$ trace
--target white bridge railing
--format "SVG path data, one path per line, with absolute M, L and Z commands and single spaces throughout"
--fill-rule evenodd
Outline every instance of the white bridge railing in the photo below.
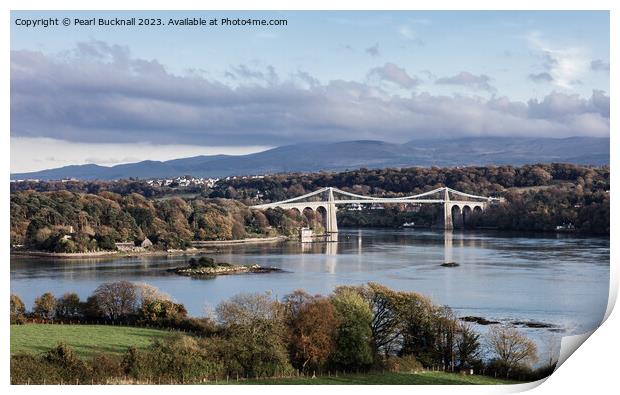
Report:
M 268 203 L 252 206 L 252 208 L 263 209 L 280 207 L 295 206 L 302 203 L 315 205 L 318 204 L 373 204 L 382 203 L 437 204 L 450 202 L 463 204 L 467 202 L 474 203 L 488 203 L 501 201 L 501 198 L 479 196 L 462 192 L 446 187 L 440 187 L 424 193 L 402 197 L 391 198 L 377 197 L 361 195 L 345 191 L 332 187 L 325 187 L 315 191 L 296 197 L 277 202 Z M 327 200 L 306 201 L 306 199 L 319 195 L 327 192 L 328 197 Z M 474 199 L 473 201 L 458 199 L 450 199 L 449 193 L 463 198 Z M 342 195 L 353 199 L 336 199 L 334 195 Z M 435 194 L 440 195 L 434 199 L 430 198 L 420 199 Z

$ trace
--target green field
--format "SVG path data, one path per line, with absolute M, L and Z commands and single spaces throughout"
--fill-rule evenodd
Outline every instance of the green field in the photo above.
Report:
M 139 348 L 144 348 L 155 338 L 162 338 L 173 335 L 169 331 L 146 328 L 98 325 L 61 325 L 27 324 L 25 325 L 11 325 L 10 350 L 12 354 L 26 352 L 38 354 L 46 351 L 54 347 L 60 342 L 64 342 L 73 348 L 80 356 L 89 357 L 99 352 L 114 353 L 123 353 L 130 345 Z
M 61 325 L 27 324 L 25 325 L 11 325 L 10 354 L 27 352 L 36 354 L 45 352 L 52 348 L 60 342 L 64 342 L 70 346 L 82 357 L 89 357 L 99 352 L 113 353 L 118 354 L 122 353 L 130 346 L 144 348 L 155 338 L 164 338 L 175 334 L 169 331 L 145 328 L 98 325 Z M 306 377 L 248 380 L 230 380 L 227 384 L 255 385 L 310 385 L 325 384 L 330 385 L 363 384 L 421 385 L 480 384 L 484 385 L 511 384 L 518 383 L 514 381 L 496 379 L 485 376 L 468 376 L 450 373 L 438 372 L 423 372 L 418 374 L 396 373 L 377 373 L 322 376 L 314 378 Z M 222 379 L 218 384 L 226 384 Z
M 241 381 L 237 382 L 233 380 L 228 384 L 265 385 L 317 385 L 321 384 L 330 385 L 371 384 L 386 385 L 456 385 L 471 384 L 486 385 L 509 384 L 515 384 L 520 383 L 515 381 L 496 379 L 491 377 L 474 375 L 470 376 L 461 375 L 453 373 L 435 372 L 425 372 L 416 374 L 398 373 L 378 373 L 345 375 L 326 377 L 308 378 L 310 377 L 296 378 L 266 379 Z M 219 382 L 223 384 L 226 382 Z

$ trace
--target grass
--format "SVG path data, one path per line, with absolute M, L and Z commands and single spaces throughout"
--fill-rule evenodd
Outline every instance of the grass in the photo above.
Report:
M 239 381 L 231 380 L 228 384 L 263 385 L 350 385 L 354 384 L 367 385 L 469 385 L 483 385 L 516 384 L 520 382 L 508 380 L 496 379 L 491 377 L 475 375 L 466 376 L 454 373 L 436 372 L 424 372 L 415 374 L 403 373 L 381 373 L 359 374 L 340 375 L 336 377 L 332 375 L 331 377 L 323 376 L 315 378 L 305 377 L 270 379 L 248 380 Z M 226 381 L 220 381 L 223 385 Z
M 12 355 L 25 352 L 37 354 L 45 352 L 54 347 L 60 342 L 64 342 L 70 346 L 82 357 L 90 357 L 99 352 L 118 354 L 125 352 L 130 345 L 139 348 L 145 348 L 153 339 L 174 336 L 172 332 L 157 329 L 117 326 L 99 325 L 61 325 L 27 324 L 25 325 L 11 325 L 10 351 Z M 484 385 L 513 384 L 518 382 L 483 376 L 473 375 L 469 376 L 442 372 L 424 372 L 415 374 L 387 373 L 350 374 L 334 376 L 279 378 L 270 379 L 230 380 L 228 384 L 259 385 L 345 385 L 350 384 L 411 385 L 451 385 L 474 384 Z M 226 384 L 223 380 L 218 384 Z
M 89 357 L 100 352 L 119 354 L 125 352 L 130 345 L 139 348 L 144 348 L 155 338 L 163 338 L 174 335 L 171 332 L 157 329 L 101 325 L 64 325 L 27 324 L 23 325 L 11 325 L 10 336 L 10 351 L 12 355 L 25 352 L 37 354 L 45 352 L 54 347 L 61 341 L 71 346 L 81 357 Z

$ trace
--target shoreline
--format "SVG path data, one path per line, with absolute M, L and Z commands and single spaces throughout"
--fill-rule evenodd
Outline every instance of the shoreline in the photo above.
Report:
M 35 258 L 75 259 L 112 258 L 151 256 L 168 256 L 191 255 L 214 252 L 203 247 L 213 247 L 235 245 L 242 245 L 283 242 L 289 239 L 286 235 L 266 238 L 254 238 L 235 240 L 211 241 L 200 241 L 192 242 L 192 247 L 184 250 L 160 250 L 128 251 L 99 251 L 80 253 L 59 253 L 42 251 L 24 250 L 10 250 L 10 256 L 28 257 Z

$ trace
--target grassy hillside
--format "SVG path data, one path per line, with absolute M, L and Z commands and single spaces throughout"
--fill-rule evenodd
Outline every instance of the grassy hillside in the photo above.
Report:
M 27 324 L 25 325 L 11 325 L 10 351 L 12 355 L 25 352 L 37 354 L 48 351 L 60 342 L 64 342 L 70 346 L 82 357 L 89 357 L 100 352 L 119 354 L 124 352 L 130 345 L 139 348 L 144 348 L 155 338 L 162 338 L 173 335 L 169 331 L 145 328 L 97 325 L 61 325 Z
M 437 372 L 426 372 L 417 374 L 397 373 L 380 373 L 347 375 L 311 378 L 307 377 L 240 381 L 238 384 L 271 385 L 316 385 L 321 384 L 334 385 L 357 384 L 404 385 L 459 385 L 468 384 L 487 385 L 510 384 L 517 384 L 518 382 L 477 375 L 468 376 L 451 373 Z M 229 382 L 233 384 L 237 384 L 234 380 Z

